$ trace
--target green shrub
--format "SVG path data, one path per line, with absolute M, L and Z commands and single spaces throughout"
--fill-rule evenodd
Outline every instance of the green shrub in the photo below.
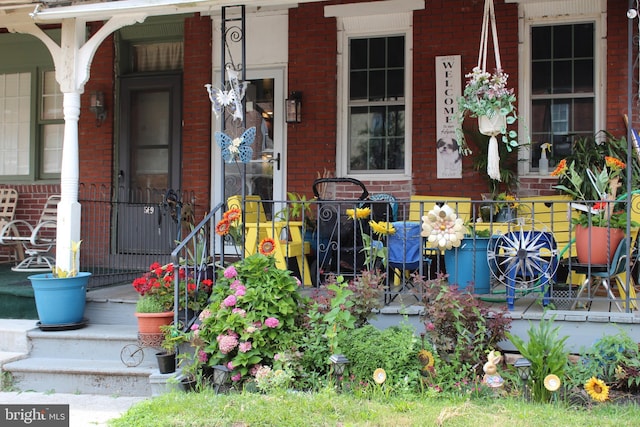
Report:
M 558 338 L 559 326 L 553 328 L 555 316 L 548 319 L 541 319 L 537 327 L 531 326 L 528 331 L 529 340 L 526 344 L 523 339 L 517 336 L 507 333 L 508 338 L 522 355 L 531 362 L 531 366 L 529 383 L 532 384 L 533 400 L 536 402 L 545 403 L 550 401 L 551 396 L 551 392 L 545 388 L 544 383 L 545 377 L 550 374 L 554 374 L 562 379 L 564 375 L 564 370 L 567 365 L 569 353 L 565 347 L 565 343 L 569 336 Z
M 592 347 L 583 350 L 579 362 L 568 366 L 566 372 L 568 388 L 581 388 L 592 376 L 602 380 L 613 388 L 628 391 L 638 391 L 640 387 L 640 354 L 637 343 L 621 328 L 616 335 L 606 335 L 596 341 Z
M 149 296 L 140 297 L 136 302 L 136 312 L 141 313 L 161 313 L 166 311 L 166 310 L 161 300 L 151 295 Z
M 415 335 L 414 329 L 408 325 L 402 325 L 381 330 L 371 325 L 367 325 L 352 331 L 343 338 L 343 347 L 345 356 L 350 360 L 348 371 L 354 382 L 371 383 L 373 379 L 373 373 L 378 368 L 385 369 L 387 376 L 386 383 L 392 386 L 405 383 L 405 379 L 417 389 L 419 374 L 421 366 L 417 356 L 420 349 L 419 339 Z

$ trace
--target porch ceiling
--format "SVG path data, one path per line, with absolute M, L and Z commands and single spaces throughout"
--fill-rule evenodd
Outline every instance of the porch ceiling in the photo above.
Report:
M 6 4 L 8 8 L 14 8 L 17 4 L 21 10 L 16 12 L 23 14 L 26 6 L 34 7 L 29 13 L 36 22 L 56 23 L 68 18 L 76 18 L 86 21 L 96 21 L 107 20 L 114 16 L 136 14 L 141 14 L 148 16 L 168 15 L 199 12 L 205 14 L 215 14 L 220 12 L 222 6 L 238 6 L 239 2 L 235 0 L 117 0 L 113 1 L 79 0 L 69 1 L 65 0 L 47 1 L 36 2 L 31 0 L 24 1 L 18 0 L 0 0 L 0 10 Z M 300 3 L 315 2 L 323 0 L 246 0 L 242 3 L 249 8 L 260 10 L 276 7 L 294 7 Z

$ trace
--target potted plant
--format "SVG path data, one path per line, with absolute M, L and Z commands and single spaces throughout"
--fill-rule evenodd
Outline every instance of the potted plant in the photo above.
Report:
M 180 302 L 177 309 L 181 311 L 185 308 L 182 302 L 186 292 L 188 295 L 186 308 L 193 312 L 199 312 L 207 303 L 208 297 L 211 292 L 212 280 L 206 279 L 199 281 L 184 268 L 176 268 L 170 263 L 163 266 L 156 262 L 151 265 L 149 270 L 140 277 L 135 279 L 132 284 L 135 290 L 139 293 L 140 297 L 137 302 L 135 315 L 138 319 L 140 333 L 161 334 L 160 326 L 171 323 L 174 315 L 174 304 L 175 274 L 178 273 Z
M 625 174 L 626 164 L 617 157 L 605 155 L 604 161 L 592 159 L 586 164 L 580 164 L 577 159 L 573 159 L 569 165 L 566 158 L 561 160 L 551 175 L 559 177 L 559 184 L 553 187 L 570 195 L 578 203 L 573 203 L 572 207 L 580 211 L 577 217 L 571 219 L 575 227 L 576 249 L 578 261 L 582 263 L 601 264 L 608 264 L 611 260 L 620 241 L 624 238 L 627 225 L 627 218 L 626 211 L 615 202 L 619 187 L 626 181 Z M 632 222 L 631 227 L 636 227 L 640 224 Z
M 516 130 L 507 130 L 507 125 L 511 125 L 517 121 L 515 102 L 516 97 L 512 89 L 507 88 L 508 75 L 499 68 L 492 74 L 475 66 L 470 74 L 464 75 L 468 79 L 464 91 L 463 96 L 458 99 L 458 113 L 457 117 L 459 125 L 456 129 L 456 134 L 460 147 L 461 155 L 468 155 L 472 153 L 466 142 L 462 126 L 466 116 L 478 118 L 478 126 L 481 134 L 490 136 L 488 151 L 488 157 L 487 172 L 492 179 L 500 181 L 499 154 L 496 136 L 502 134 L 502 141 L 509 152 L 518 145 Z
M 34 296 L 39 319 L 39 327 L 43 330 L 77 329 L 86 325 L 84 314 L 86 302 L 86 293 L 90 272 L 78 272 L 76 267 L 81 241 L 71 243 L 71 269 L 67 271 L 57 266 L 52 273 L 46 273 L 29 276 L 34 292 Z
M 175 372 L 176 366 L 176 355 L 179 351 L 180 345 L 190 341 L 190 336 L 174 324 L 160 326 L 160 329 L 163 334 L 163 338 L 160 345 L 163 351 L 156 353 L 156 357 L 158 362 L 158 367 L 161 374 L 166 374 Z
M 422 236 L 426 237 L 429 245 L 444 251 L 445 266 L 450 284 L 457 284 L 460 290 L 466 290 L 469 283 L 473 283 L 473 293 L 480 294 L 490 293 L 490 274 L 487 259 L 487 249 L 489 242 L 489 230 L 477 230 L 473 227 L 468 227 L 456 214 L 450 206 L 445 204 L 441 206 L 437 205 L 423 217 L 422 230 Z

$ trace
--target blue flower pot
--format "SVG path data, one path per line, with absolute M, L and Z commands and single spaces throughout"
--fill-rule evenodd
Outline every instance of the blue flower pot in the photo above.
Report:
M 486 294 L 490 293 L 490 274 L 489 265 L 487 259 L 487 250 L 489 242 L 489 238 L 464 238 L 460 247 L 445 251 L 444 255 L 446 272 L 449 276 L 448 283 L 457 285 L 459 290 L 463 290 L 477 294 Z
M 51 273 L 47 273 L 34 275 L 28 277 L 33 287 L 36 306 L 41 325 L 66 325 L 79 323 L 83 321 L 86 301 L 86 293 L 88 281 L 92 273 L 86 272 L 80 272 L 77 276 L 65 278 L 56 278 Z

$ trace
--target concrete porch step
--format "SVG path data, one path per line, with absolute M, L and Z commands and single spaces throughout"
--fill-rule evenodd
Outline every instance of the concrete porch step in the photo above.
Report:
M 92 324 L 115 325 L 137 325 L 137 321 L 135 315 L 135 306 L 139 296 L 130 284 L 125 284 L 114 286 L 87 291 L 85 312 L 85 316 Z
M 155 355 L 159 348 L 143 346 L 138 340 L 137 325 L 107 325 L 90 323 L 86 328 L 68 331 L 42 331 L 36 327 L 24 332 L 27 351 L 20 353 L 0 353 L 0 363 L 2 370 L 9 373 L 13 380 L 13 386 L 20 390 L 25 391 L 101 394 L 129 396 L 151 396 L 155 386 L 150 378 L 159 374 Z M 0 326 L 0 338 L 6 334 Z
M 24 391 L 94 394 L 128 396 L 151 396 L 150 376 L 158 372 L 155 360 L 144 360 L 140 366 L 134 367 L 127 367 L 119 360 L 97 360 L 32 357 L 3 365 L 3 370 L 8 372 L 12 375 L 14 387 Z

